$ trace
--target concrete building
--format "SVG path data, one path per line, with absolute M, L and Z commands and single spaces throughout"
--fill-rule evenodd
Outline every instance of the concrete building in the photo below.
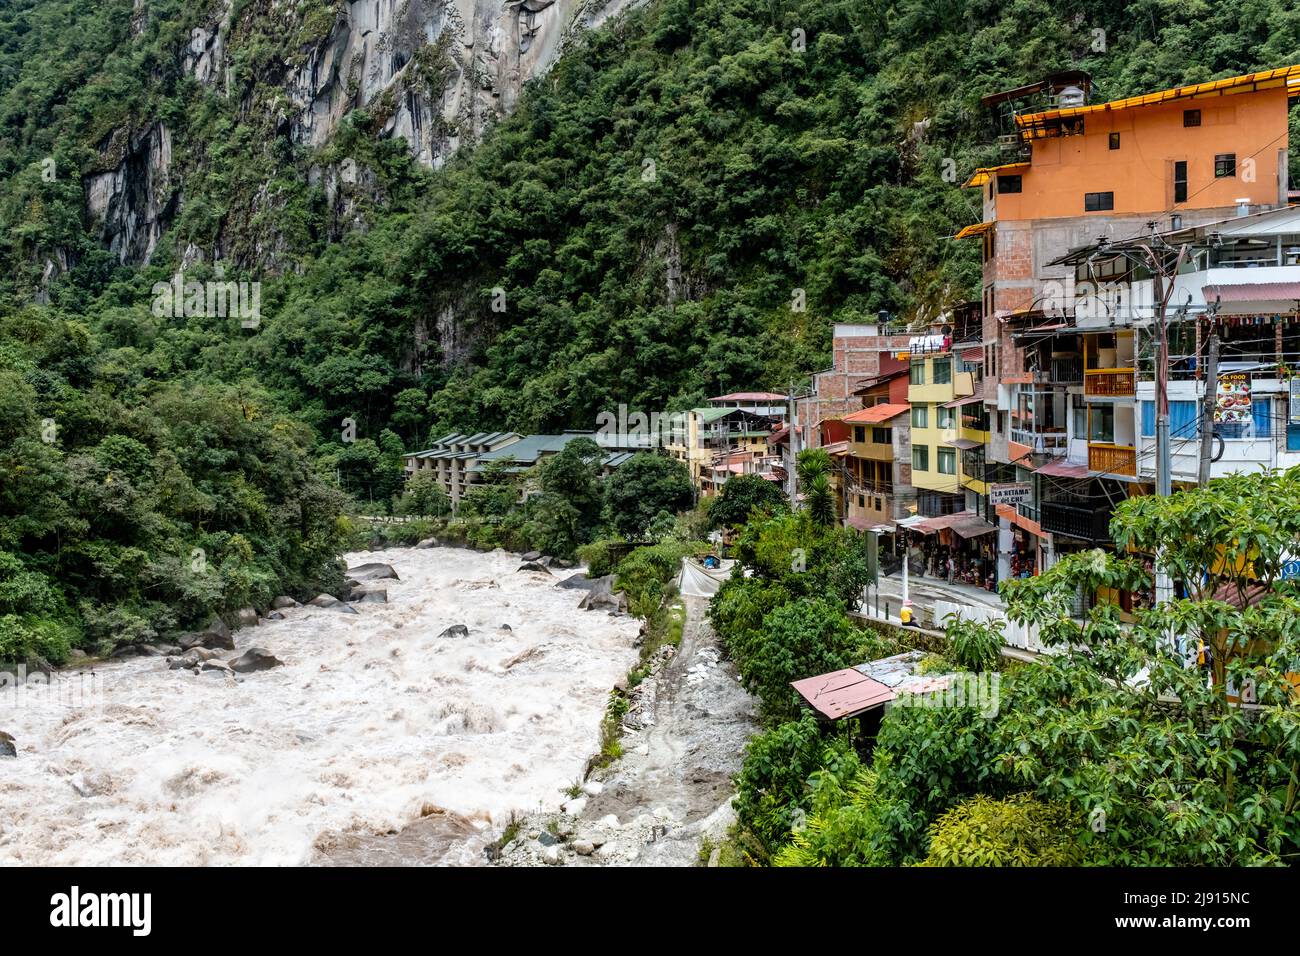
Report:
M 1192 255 L 1179 267 L 1173 307 L 1186 310 L 1171 330 L 1171 414 L 1175 440 L 1174 478 L 1195 481 L 1195 428 L 1206 385 L 1200 381 L 1210 302 L 1219 302 L 1218 329 L 1241 328 L 1240 343 L 1272 335 L 1271 359 L 1244 348 L 1234 374 L 1233 418 L 1222 430 L 1223 450 L 1215 472 L 1287 462 L 1287 432 L 1278 415 L 1287 385 L 1276 366 L 1285 359 L 1300 290 L 1292 289 L 1300 247 L 1288 201 L 1288 107 L 1300 93 L 1300 65 L 1090 105 L 1087 74 L 1063 74 L 1026 88 L 985 96 L 984 104 L 1003 113 L 1007 162 L 975 171 L 965 185 L 982 195 L 983 220 L 958 232 L 957 239 L 978 238 L 983 251 L 982 328 L 983 402 L 989 415 L 983 484 L 999 518 L 999 578 L 1042 570 L 1064 552 L 1106 542 L 1109 515 L 1117 501 L 1152 489 L 1155 444 L 1147 421 L 1154 418 L 1154 291 L 1151 271 L 1135 264 L 1143 244 L 1188 245 Z M 1251 438 L 1237 438 L 1245 408 L 1251 407 Z M 1268 403 L 1258 408 L 1234 404 L 1246 392 Z

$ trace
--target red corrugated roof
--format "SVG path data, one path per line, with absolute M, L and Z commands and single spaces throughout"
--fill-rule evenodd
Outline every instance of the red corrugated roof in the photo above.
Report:
M 854 669 L 844 669 L 792 682 L 792 686 L 806 702 L 824 716 L 832 720 L 855 716 L 894 700 L 896 695 L 889 687 L 860 673 Z
M 878 404 L 844 416 L 841 421 L 853 424 L 878 424 L 909 411 L 911 406 L 905 404 Z

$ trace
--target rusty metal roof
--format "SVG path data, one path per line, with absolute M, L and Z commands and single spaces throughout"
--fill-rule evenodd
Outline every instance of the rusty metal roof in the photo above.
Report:
M 889 420 L 910 410 L 910 405 L 882 403 L 845 415 L 842 420 L 847 423 L 858 424 L 877 424 Z
M 810 706 L 829 719 L 835 720 L 855 716 L 883 705 L 895 699 L 896 695 L 889 687 L 851 668 L 847 668 L 792 682 L 791 685 Z

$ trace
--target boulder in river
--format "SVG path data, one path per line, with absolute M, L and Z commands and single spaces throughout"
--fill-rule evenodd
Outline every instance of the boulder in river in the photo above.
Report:
M 538 572 L 549 575 L 552 574 L 547 567 L 538 562 L 526 562 L 519 567 L 516 571 L 527 571 Z
M 0 758 L 17 758 L 16 741 L 12 736 L 6 732 L 0 731 Z
M 593 581 L 594 585 L 579 604 L 579 609 L 590 610 L 606 608 L 616 612 L 627 611 L 627 598 L 625 593 L 613 591 L 615 580 L 614 575 L 608 575 Z
M 197 668 L 197 672 L 201 674 L 233 676 L 233 669 L 225 662 L 216 658 L 202 661 Z
M 347 598 L 348 602 L 356 602 L 366 600 L 366 595 L 373 593 L 379 595 L 379 597 L 369 599 L 373 601 L 387 602 L 387 589 L 378 583 L 363 583 L 350 589 Z
M 537 561 L 542 557 L 542 553 L 539 551 L 531 551 L 520 555 L 521 561 L 528 562 L 533 561 Z
M 230 630 L 218 616 L 214 615 L 205 629 L 182 636 L 178 642 L 181 647 L 186 649 L 197 646 L 202 647 L 233 650 L 235 645 Z
M 415 547 L 418 549 L 429 549 L 437 547 L 439 543 L 436 538 L 431 537 L 429 538 L 423 539 L 417 543 Z
M 245 607 L 235 611 L 235 625 L 240 628 L 257 626 L 258 621 L 258 615 L 256 610 L 252 607 Z
M 217 651 L 199 646 L 195 646 L 188 649 L 177 656 L 167 658 L 167 663 L 170 669 L 194 668 L 205 661 L 218 657 Z
M 603 579 L 595 579 L 589 578 L 584 572 L 578 572 L 567 577 L 557 582 L 556 587 L 574 589 L 590 590 L 596 587 L 598 582 Z
M 271 602 L 270 607 L 273 610 L 279 610 L 301 606 L 294 598 L 284 595 L 275 597 Z
M 463 624 L 456 624 L 450 626 L 438 635 L 439 638 L 460 638 L 467 637 L 469 633 L 468 627 Z
M 354 614 L 358 613 L 355 609 L 331 595 L 326 594 L 322 594 L 308 602 L 312 606 L 333 610 L 342 613 Z
M 352 578 L 358 581 L 369 580 L 401 580 L 392 566 L 384 563 L 367 563 L 347 570 L 347 574 Z
M 227 662 L 231 670 L 237 673 L 250 673 L 273 668 L 282 665 L 281 661 L 268 651 L 259 647 L 248 647 L 242 655 Z
M 272 621 L 284 620 L 285 616 L 279 611 L 270 611 L 265 620 Z
M 387 603 L 387 593 L 386 589 L 374 589 L 363 592 L 358 600 L 361 603 Z

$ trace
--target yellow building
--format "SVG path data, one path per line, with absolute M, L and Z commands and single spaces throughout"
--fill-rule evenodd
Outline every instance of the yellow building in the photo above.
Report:
M 917 513 L 934 516 L 958 512 L 965 508 L 965 481 L 983 479 L 983 474 L 965 474 L 962 451 L 973 449 L 976 438 L 962 436 L 962 399 L 974 398 L 975 376 L 944 336 L 922 336 L 911 351 L 908 396 L 910 406 L 911 480 L 917 491 Z M 987 422 L 983 422 L 984 432 L 975 430 L 970 433 L 982 435 L 980 442 L 987 437 Z M 976 401 L 968 404 L 973 413 Z

